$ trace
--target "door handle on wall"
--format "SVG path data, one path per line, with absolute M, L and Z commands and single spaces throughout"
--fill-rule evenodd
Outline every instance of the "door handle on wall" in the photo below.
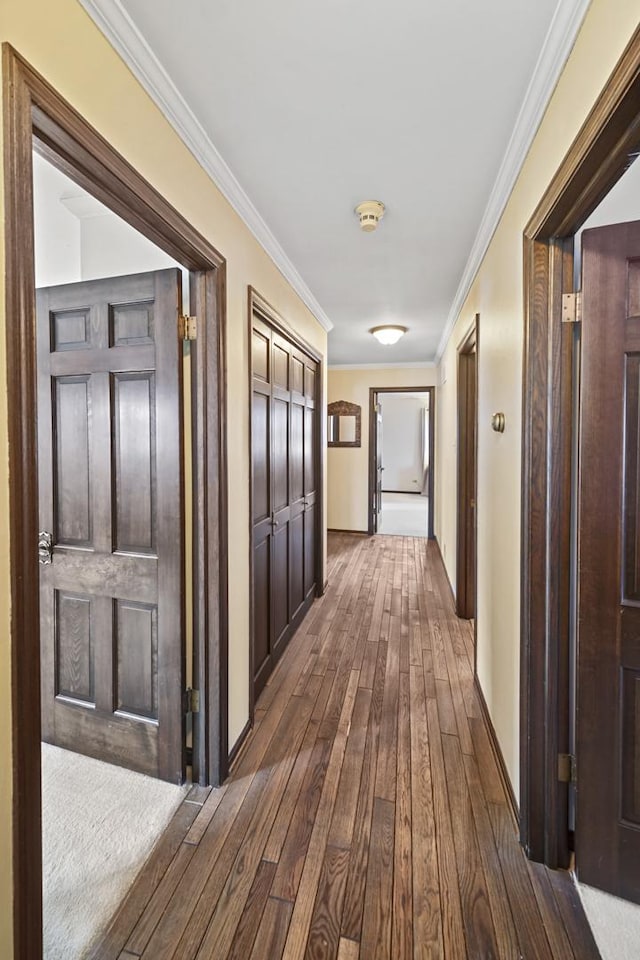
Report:
M 52 563 L 53 545 L 53 539 L 52 535 L 46 531 L 41 531 L 38 536 L 38 560 L 40 564 L 47 565 Z

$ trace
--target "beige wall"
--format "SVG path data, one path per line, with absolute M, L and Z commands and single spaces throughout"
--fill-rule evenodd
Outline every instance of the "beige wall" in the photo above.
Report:
M 328 369 L 327 403 L 342 400 L 359 404 L 362 408 L 362 444 L 360 448 L 330 448 L 327 453 L 327 527 L 331 529 L 366 531 L 368 526 L 368 448 L 369 426 L 369 391 L 371 387 L 419 387 L 435 385 L 437 374 L 436 367 L 396 368 L 391 367 L 380 369 Z
M 523 325 L 522 231 L 637 25 L 640 18 L 640 0 L 594 0 L 505 211 L 444 354 L 440 373 L 445 381 L 439 391 L 436 469 L 440 494 L 436 499 L 436 529 L 451 581 L 455 581 L 456 349 L 476 312 L 480 313 L 478 475 L 478 674 L 514 786 L 518 791 L 519 739 L 519 707 L 521 410 Z M 494 433 L 489 426 L 492 412 L 504 411 L 507 425 L 503 435 Z
M 0 0 L 0 40 L 8 41 L 176 207 L 227 259 L 228 349 L 228 428 L 229 482 L 230 678 L 229 732 L 231 744 L 241 731 L 248 716 L 249 625 L 248 532 L 248 493 L 249 487 L 247 353 L 247 284 L 253 284 L 303 338 L 324 355 L 326 351 L 326 334 L 188 151 L 76 0 Z M 6 402 L 4 338 L 0 336 L 0 541 L 4 546 L 0 559 L 0 862 L 5 868 L 0 871 L 0 956 L 10 958 L 10 869 L 10 789 L 11 749 L 10 738 L 9 571 L 8 567 Z M 1 326 L 6 324 L 3 295 L 0 304 Z

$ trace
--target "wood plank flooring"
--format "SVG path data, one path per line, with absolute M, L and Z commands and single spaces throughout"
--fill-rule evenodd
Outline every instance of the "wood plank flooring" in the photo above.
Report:
M 241 960 L 416 960 L 420 958 L 534 960 L 596 960 L 599 955 L 569 877 L 528 862 L 518 844 L 516 828 L 473 681 L 473 636 L 468 624 L 455 618 L 448 582 L 435 545 L 419 538 L 329 536 L 329 585 L 290 644 L 258 702 L 255 725 L 224 787 L 208 792 L 194 787 L 147 863 L 94 955 L 94 960 Z

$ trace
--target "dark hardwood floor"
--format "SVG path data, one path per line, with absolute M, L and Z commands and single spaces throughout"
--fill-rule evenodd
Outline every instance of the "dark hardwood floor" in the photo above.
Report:
M 331 535 L 329 541 L 329 585 L 290 644 L 258 702 L 255 727 L 221 790 L 193 789 L 147 863 L 94 955 L 95 960 L 191 960 L 281 960 L 402 960 L 406 958 L 566 960 L 599 958 L 570 877 L 528 862 L 518 844 L 516 827 L 474 685 L 472 630 L 458 618 L 435 544 L 414 538 Z

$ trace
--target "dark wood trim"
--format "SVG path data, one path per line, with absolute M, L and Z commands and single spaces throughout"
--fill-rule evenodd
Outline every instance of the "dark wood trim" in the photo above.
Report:
M 473 597 L 468 596 L 467 585 L 467 571 L 469 543 L 466 504 L 471 486 L 477 501 L 478 415 L 479 393 L 479 351 L 480 315 L 476 313 L 473 323 L 457 349 L 457 508 L 456 563 L 456 612 L 459 617 L 476 621 L 477 591 L 477 508 L 474 513 L 473 524 L 473 553 L 475 565 Z M 469 425 L 467 419 L 468 385 L 468 365 L 471 355 L 475 357 L 474 401 L 475 415 L 473 478 L 470 477 L 466 456 Z
M 208 319 L 200 327 L 197 340 L 192 342 L 192 388 L 194 420 L 193 493 L 194 526 L 193 551 L 195 579 L 194 588 L 194 673 L 200 686 L 202 710 L 195 716 L 193 777 L 202 785 L 222 783 L 228 775 L 228 564 L 221 559 L 228 557 L 227 457 L 226 452 L 226 353 L 224 316 L 226 301 L 226 269 L 224 265 L 215 271 L 191 272 L 192 312 Z
M 38 960 L 41 956 L 41 855 L 40 722 L 38 565 L 36 555 L 38 497 L 36 481 L 35 296 L 33 216 L 32 152 L 35 148 L 153 242 L 191 270 L 204 272 L 208 289 L 201 332 L 201 357 L 208 334 L 211 342 L 207 375 L 220 374 L 216 389 L 199 398 L 200 438 L 208 453 L 201 475 L 215 492 L 206 515 L 198 515 L 200 555 L 209 557 L 208 579 L 201 564 L 197 566 L 199 604 L 208 611 L 208 622 L 199 621 L 203 636 L 197 642 L 209 657 L 210 697 L 218 696 L 222 720 L 210 712 L 208 771 L 200 771 L 201 779 L 212 779 L 224 773 L 227 676 L 224 667 L 227 640 L 226 583 L 226 462 L 224 425 L 224 258 L 172 207 L 8 44 L 3 44 L 3 80 L 6 285 L 7 345 L 10 493 L 10 559 L 12 579 L 12 692 L 14 832 L 13 837 L 14 925 L 14 957 L 18 960 Z
M 374 528 L 374 499 L 376 496 L 376 428 L 375 423 L 376 409 L 376 393 L 375 388 L 369 387 L 368 421 L 368 531 L 368 535 L 372 536 L 376 532 Z
M 429 506 L 428 513 L 428 539 L 435 539 L 434 527 L 435 513 L 434 493 L 435 489 L 435 466 L 434 462 L 435 452 L 435 421 L 436 387 L 432 386 L 380 387 L 369 387 L 369 417 L 368 434 L 369 438 L 368 455 L 368 534 L 373 536 L 373 516 L 373 499 L 375 491 L 375 484 L 376 434 L 374 426 L 375 407 L 378 394 L 385 393 L 426 393 L 430 394 L 429 409 L 429 437 L 430 441 L 428 497 Z
M 248 447 L 250 474 L 253 454 L 252 442 L 251 415 L 253 400 L 253 364 L 251 347 L 254 315 L 278 332 L 319 364 L 316 379 L 316 462 L 318 482 L 318 494 L 316 498 L 315 559 L 316 585 L 316 597 L 322 597 L 326 589 L 324 551 L 324 481 L 326 438 L 327 434 L 326 425 L 324 389 L 324 356 L 298 334 L 280 314 L 252 285 L 248 286 L 248 312 L 247 323 L 248 345 L 248 429 L 249 443 Z M 254 577 L 252 541 L 253 495 L 252 484 L 250 475 L 249 492 L 249 562 L 250 578 L 249 597 L 250 601 L 249 652 L 249 724 L 253 726 L 255 713 L 253 645 L 253 599 Z
M 11 608 L 13 785 L 14 960 L 39 960 L 42 956 L 42 894 L 39 635 L 38 568 L 34 547 L 38 531 L 37 451 L 36 446 L 36 354 L 31 105 L 30 91 L 22 79 L 20 66 L 7 47 L 3 46 L 3 79 L 5 200 L 6 317 L 11 319 L 6 335 L 9 437 Z
M 383 488 L 382 492 L 384 493 L 413 495 L 420 496 L 422 495 L 420 491 L 412 490 L 384 490 Z
M 348 534 L 352 535 L 365 536 L 369 536 L 368 531 L 355 530 L 338 528 L 328 528 L 326 533 Z
M 475 689 L 492 748 L 507 798 L 510 811 L 517 826 L 520 816 L 516 796 L 508 772 L 504 758 L 480 683 L 476 675 L 474 679 Z
M 570 471 L 572 370 L 571 329 L 561 323 L 561 294 L 573 290 L 573 236 L 634 159 L 640 139 L 640 28 L 633 36 L 524 230 L 523 483 L 521 613 L 521 839 L 530 857 L 555 868 L 569 865 L 568 805 L 567 786 L 557 782 L 557 752 L 569 752 L 569 639 Z

